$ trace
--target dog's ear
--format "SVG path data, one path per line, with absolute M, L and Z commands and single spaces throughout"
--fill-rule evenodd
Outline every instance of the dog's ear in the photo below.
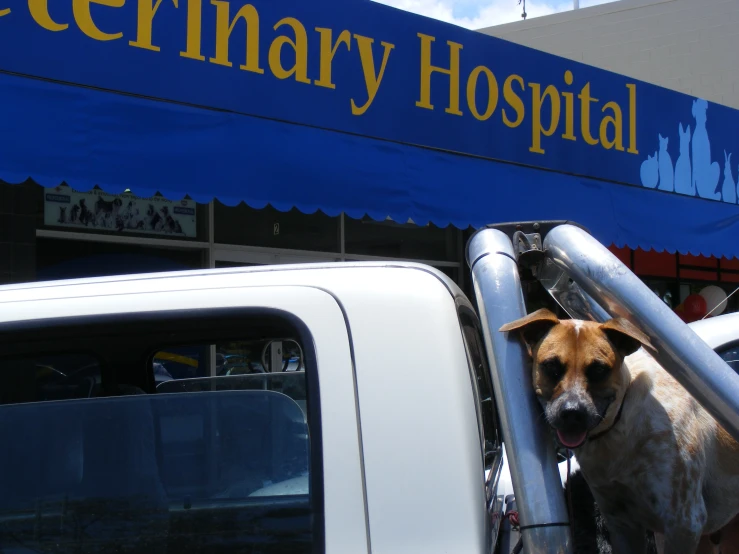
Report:
M 642 346 L 656 353 L 655 347 L 651 343 L 649 337 L 638 328 L 625 318 L 618 317 L 607 321 L 600 326 L 601 329 L 612 343 L 617 347 L 620 352 L 624 357 L 634 353 Z
M 498 330 L 502 332 L 519 331 L 522 340 L 525 345 L 530 356 L 533 356 L 533 347 L 551 328 L 559 323 L 557 316 L 548 309 L 542 308 L 522 318 L 504 325 Z

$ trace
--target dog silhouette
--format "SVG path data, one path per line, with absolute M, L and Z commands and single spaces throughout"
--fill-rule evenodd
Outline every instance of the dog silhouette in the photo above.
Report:
M 658 190 L 673 192 L 674 174 L 674 170 L 671 158 L 667 150 L 669 139 L 669 137 L 663 137 L 659 133 L 659 143 L 660 149 L 658 155 L 659 183 Z
M 686 195 L 695 196 L 696 193 L 692 178 L 690 154 L 691 127 L 689 124 L 685 130 L 680 122 L 679 126 L 680 152 L 675 166 L 674 177 L 674 188 L 675 192 Z
M 706 127 L 708 102 L 702 99 L 695 99 L 692 105 L 692 112 L 695 119 L 696 125 L 692 140 L 692 180 L 695 188 L 700 197 L 717 200 L 722 196 L 716 191 L 720 175 L 720 168 L 718 162 L 711 162 L 710 142 Z
M 734 180 L 730 163 L 731 153 L 727 154 L 724 150 L 725 161 L 724 172 L 724 178 L 722 186 L 720 188 L 722 195 L 722 201 L 729 203 L 737 204 L 737 186 Z

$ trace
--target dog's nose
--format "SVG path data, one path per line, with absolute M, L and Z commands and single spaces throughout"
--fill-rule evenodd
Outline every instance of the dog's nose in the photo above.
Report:
M 560 415 L 560 419 L 563 426 L 574 427 L 584 426 L 587 421 L 587 412 L 582 406 L 575 402 L 570 401 L 563 406 Z

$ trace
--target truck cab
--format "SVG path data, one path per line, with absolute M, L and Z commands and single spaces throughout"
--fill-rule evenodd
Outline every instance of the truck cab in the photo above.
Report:
M 71 552 L 90 541 L 138 552 L 393 552 L 401 551 L 489 553 L 493 550 L 503 514 L 504 491 L 496 490 L 504 461 L 489 371 L 476 310 L 456 285 L 442 273 L 425 266 L 410 264 L 355 263 L 214 270 L 17 285 L 0 288 L 2 435 L 6 446 L 0 512 L 3 551 L 22 552 L 49 549 Z M 248 368 L 236 374 L 218 375 L 228 355 L 249 358 Z

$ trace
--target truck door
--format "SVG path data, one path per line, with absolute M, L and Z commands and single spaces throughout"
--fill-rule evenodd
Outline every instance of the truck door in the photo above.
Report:
M 352 350 L 344 314 L 333 296 L 314 287 L 269 286 L 105 294 L 108 285 L 89 285 L 86 297 L 38 300 L 23 320 L 0 322 L 0 439 L 5 446 L 0 456 L 0 551 L 84 552 L 119 546 L 137 552 L 208 553 L 212 552 L 315 553 L 367 552 L 367 529 L 358 435 Z

